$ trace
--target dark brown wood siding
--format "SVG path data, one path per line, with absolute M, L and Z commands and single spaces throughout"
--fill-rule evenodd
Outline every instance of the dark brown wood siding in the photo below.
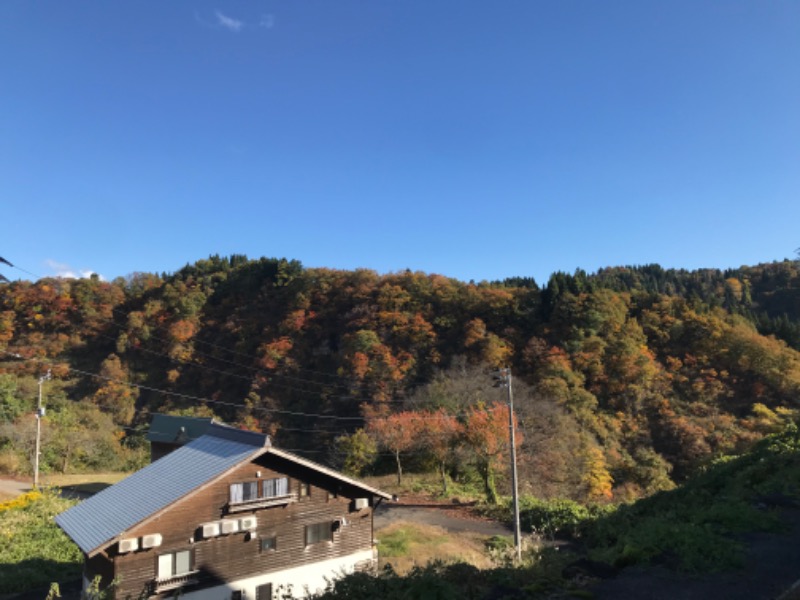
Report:
M 154 462 L 175 450 L 182 446 L 180 445 L 182 444 L 161 442 L 151 442 L 151 462 Z
M 203 582 L 185 590 L 190 590 L 348 555 L 371 548 L 373 535 L 372 506 L 355 512 L 353 499 L 367 496 L 362 490 L 341 483 L 320 473 L 268 454 L 255 461 L 239 467 L 215 483 L 179 502 L 145 525 L 131 531 L 123 537 L 137 537 L 157 533 L 163 536 L 161 547 L 115 556 L 117 578 L 119 582 L 117 598 L 138 597 L 143 590 L 149 590 L 156 576 L 157 557 L 161 554 L 182 550 L 192 550 L 194 566 Z M 290 477 L 289 488 L 296 500 L 285 505 L 228 513 L 229 488 L 232 483 L 263 480 L 283 476 Z M 252 515 L 257 517 L 257 528 L 252 536 L 242 532 L 202 540 L 198 530 L 201 524 L 227 518 L 240 519 Z M 335 522 L 339 524 L 331 541 L 305 546 L 305 526 L 321 522 Z M 275 536 L 277 541 L 277 550 L 260 551 L 260 538 Z M 304 498 L 298 497 L 300 480 L 310 483 L 310 495 Z M 116 545 L 108 549 L 115 553 Z
M 85 560 L 83 577 L 91 583 L 96 577 L 100 576 L 100 589 L 105 589 L 114 581 L 114 565 L 113 561 L 100 553 L 90 559 Z

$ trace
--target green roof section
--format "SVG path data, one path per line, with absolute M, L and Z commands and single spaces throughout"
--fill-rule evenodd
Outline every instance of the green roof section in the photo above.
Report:
M 212 423 L 217 422 L 210 418 L 177 416 L 160 414 L 157 413 L 153 415 L 147 435 L 147 441 L 165 443 L 184 444 L 194 440 L 205 434 Z

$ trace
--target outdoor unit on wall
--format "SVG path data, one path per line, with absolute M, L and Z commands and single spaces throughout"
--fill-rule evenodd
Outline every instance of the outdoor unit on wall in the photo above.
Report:
M 202 535 L 203 538 L 210 538 L 215 537 L 220 535 L 220 524 L 217 522 L 210 523 L 206 523 L 201 525 Z
M 230 519 L 220 521 L 220 529 L 222 534 L 230 534 L 239 531 L 239 521 L 237 520 Z
M 137 550 L 139 546 L 137 538 L 121 539 L 118 545 L 118 551 L 121 553 L 126 553 L 131 552 Z
M 256 529 L 257 525 L 257 520 L 255 516 L 251 516 L 247 517 L 241 518 L 239 522 L 239 526 L 242 531 L 248 531 Z
M 142 537 L 142 548 L 145 549 L 157 547 L 161 545 L 162 541 L 162 534 L 152 534 L 146 535 Z
M 355 510 L 362 510 L 369 507 L 369 499 L 367 498 L 356 498 L 354 501 Z

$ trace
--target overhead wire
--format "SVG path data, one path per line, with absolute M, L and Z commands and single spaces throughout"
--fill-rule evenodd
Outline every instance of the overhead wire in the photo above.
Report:
M 211 399 L 199 396 L 172 391 L 135 383 L 67 366 L 62 367 L 68 371 L 89 377 L 159 394 L 196 402 L 202 404 L 211 404 L 266 413 L 317 419 L 326 419 L 338 421 L 355 421 L 366 422 L 371 420 L 376 421 L 383 421 L 389 419 L 391 415 L 386 417 L 378 416 L 368 418 L 363 416 L 355 417 L 344 417 L 336 415 L 329 415 L 318 413 L 308 413 L 300 411 L 291 411 L 260 406 L 251 406 L 241 403 Z M 454 417 L 463 417 L 469 415 L 469 411 L 464 411 L 455 414 L 441 415 L 433 414 L 416 417 L 422 421 L 448 420 Z M 26 357 L 4 350 L 0 350 L 3 353 L 14 358 L 50 365 L 50 361 L 32 357 Z
M 221 350 L 230 354 L 239 356 L 253 360 L 258 359 L 252 355 L 240 352 L 214 343 L 199 339 L 194 339 L 192 343 L 198 343 Z M 309 369 L 301 367 L 297 367 L 299 370 L 340 380 L 350 384 L 354 383 L 352 379 L 339 375 L 326 372 Z M 220 361 L 250 369 L 261 371 L 261 369 L 233 361 L 196 351 L 201 354 Z M 6 263 L 15 268 L 38 279 L 45 279 L 46 277 L 33 273 L 16 265 Z M 122 325 L 99 316 L 95 315 L 94 318 L 112 323 L 121 329 L 125 328 Z M 127 317 L 131 314 L 112 307 L 111 312 L 119 314 L 123 316 Z M 166 325 L 156 325 L 154 326 L 163 329 Z M 350 388 L 344 384 L 340 386 L 346 389 Z M 164 341 L 169 341 L 162 338 L 158 338 Z
M 298 370 L 335 378 L 347 383 L 347 385 L 321 382 L 276 372 L 268 371 L 249 365 L 223 358 L 194 349 L 192 353 L 258 373 L 266 377 L 271 385 L 276 385 L 283 388 L 303 393 L 314 394 L 314 390 L 306 390 L 288 385 L 275 382 L 273 378 L 277 378 L 320 386 L 338 387 L 344 390 L 349 391 L 361 384 L 358 381 L 333 374 L 296 367 Z M 141 347 L 136 347 L 133 349 L 166 357 L 174 361 L 192 365 L 242 379 L 249 379 L 244 376 L 217 369 L 195 362 L 186 361 Z M 206 341 L 194 337 L 192 344 L 198 343 L 210 346 L 229 353 L 256 360 L 256 357 L 249 355 Z M 94 314 L 92 318 L 114 325 L 121 331 L 127 333 L 127 328 L 113 320 Z M 369 398 L 362 398 L 365 402 L 385 404 L 403 404 L 404 400 L 376 400 Z M 358 397 L 338 395 L 327 395 L 326 398 L 350 401 L 357 400 Z M 150 334 L 149 338 L 168 344 L 172 343 L 168 339 Z M 131 314 L 112 308 L 111 312 L 127 316 Z M 40 279 L 44 278 L 15 266 L 17 268 Z M 118 341 L 103 334 L 94 333 L 112 341 Z M 153 327 L 163 329 L 167 326 L 157 324 Z
M 365 417 L 341 417 L 337 415 L 331 415 L 274 409 L 258 406 L 249 406 L 239 403 L 222 401 L 158 388 L 112 378 L 70 367 L 66 367 L 72 372 L 121 384 L 164 395 L 207 404 L 212 404 L 288 416 L 346 421 L 366 421 Z M 360 400 L 373 404 L 405 404 L 405 400 L 377 400 L 370 398 L 325 394 L 317 391 L 298 388 L 273 381 L 272 377 L 281 377 L 315 385 L 326 386 L 331 384 L 300 378 L 296 378 L 262 370 L 258 368 L 222 358 L 195 350 L 194 352 L 206 357 L 263 374 L 270 385 L 284 388 L 293 391 L 317 396 L 321 395 L 327 400 L 345 400 L 352 402 Z M 256 379 L 192 361 L 188 361 L 146 348 L 134 347 L 135 350 L 163 357 L 172 361 L 248 381 L 252 383 Z M 250 358 L 254 357 L 209 342 L 197 341 L 233 354 Z M 111 324 L 124 332 L 125 327 L 115 321 L 95 315 L 94 318 Z M 114 341 L 117 339 L 97 332 L 95 335 Z M 154 339 L 169 344 L 170 340 L 150 335 Z M 35 277 L 42 278 L 20 267 L 12 266 Z M 463 411 L 459 414 L 451 415 L 457 417 L 467 416 Z M 373 420 L 381 420 L 389 417 L 372 417 Z M 432 415 L 428 417 L 418 417 L 425 419 L 438 418 Z M 122 312 L 113 308 L 111 312 Z M 328 375 L 322 372 L 312 371 L 319 374 Z M 344 377 L 336 376 L 338 378 L 347 381 Z M 164 325 L 156 325 L 163 329 Z

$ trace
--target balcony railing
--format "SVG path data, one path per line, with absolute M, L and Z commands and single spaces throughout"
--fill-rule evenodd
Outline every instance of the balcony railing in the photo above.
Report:
M 264 497 L 233 503 L 229 503 L 227 509 L 227 513 L 232 513 L 267 507 L 285 505 L 291 503 L 296 502 L 298 498 L 296 492 L 279 496 Z
M 198 583 L 199 579 L 199 571 L 192 571 L 163 578 L 157 578 L 154 583 L 154 593 L 158 593 L 179 588 L 188 585 Z

